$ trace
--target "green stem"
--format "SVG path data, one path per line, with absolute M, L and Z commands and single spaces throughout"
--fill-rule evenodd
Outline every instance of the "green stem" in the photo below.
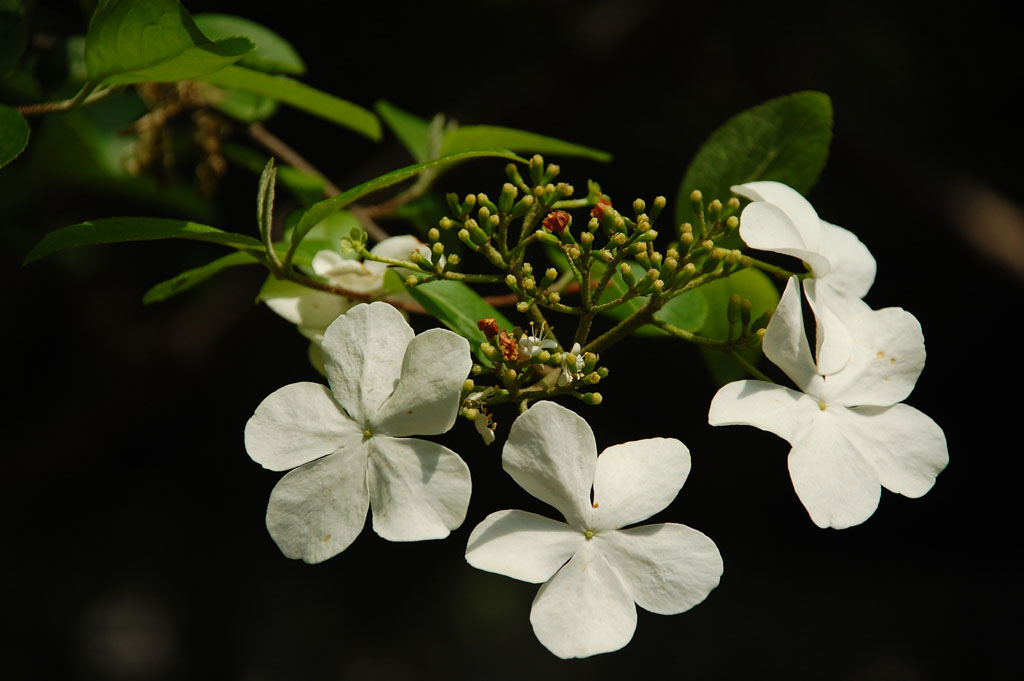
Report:
M 734 350 L 733 349 L 730 353 L 734 360 L 742 366 L 746 371 L 759 380 L 774 384 L 774 381 L 766 375 L 760 371 L 752 364 L 743 358 L 741 354 Z
M 599 354 L 606 348 L 622 340 L 638 328 L 652 321 L 655 314 L 665 302 L 660 296 L 656 295 L 651 297 L 645 305 L 611 329 L 589 343 L 583 348 L 583 352 L 593 352 Z
M 80 90 L 71 98 L 57 102 L 53 102 L 19 106 L 17 111 L 25 116 L 66 111 L 71 110 L 80 106 L 88 105 L 101 100 L 120 90 L 121 86 L 112 86 L 96 91 L 97 86 L 87 81 Z

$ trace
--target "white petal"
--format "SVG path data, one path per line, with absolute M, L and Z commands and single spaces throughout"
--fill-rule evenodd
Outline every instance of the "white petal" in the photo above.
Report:
M 385 400 L 380 409 L 371 419 L 373 429 L 392 436 L 433 435 L 446 432 L 453 426 L 458 413 L 462 388 L 472 366 L 469 343 L 466 339 L 450 331 L 442 329 L 431 329 L 415 337 L 408 345 L 403 360 L 401 375 L 393 394 Z
M 471 492 L 470 471 L 465 462 L 455 453 L 439 444 L 412 438 L 392 438 L 385 435 L 375 435 L 368 441 L 370 445 L 369 471 L 368 478 L 374 530 L 382 538 L 392 541 L 414 541 L 443 538 L 462 524 L 467 510 Z
M 541 401 L 533 405 L 514 422 L 503 450 L 502 461 L 504 469 L 530 494 L 559 510 L 569 523 L 580 529 L 588 529 L 593 511 L 590 498 L 596 468 L 597 452 L 593 433 L 586 421 L 570 410 L 550 401 Z
M 820 410 L 817 399 L 785 387 L 761 381 L 745 380 L 730 383 L 720 388 L 712 400 L 709 412 L 709 424 L 714 426 L 729 425 L 749 425 L 775 434 L 794 444 L 811 425 Z
M 274 312 L 292 323 L 321 333 L 339 316 L 348 310 L 354 303 L 351 299 L 322 291 L 313 290 L 290 281 L 278 280 L 271 276 L 266 280 L 257 299 L 262 301 Z
M 803 392 L 813 392 L 820 384 L 821 380 L 811 353 L 804 328 L 800 287 L 796 277 L 791 277 L 776 309 L 767 327 L 762 345 L 765 356 L 788 375 Z
M 676 496 L 687 478 L 691 464 L 689 450 L 677 439 L 653 438 L 616 445 L 604 450 L 598 458 L 594 482 L 594 495 L 593 530 L 617 529 L 646 519 L 667 507 Z
M 803 283 L 806 298 L 814 313 L 816 325 L 816 359 L 818 372 L 823 375 L 833 374 L 844 368 L 848 362 L 852 352 L 852 340 L 846 322 L 854 323 L 852 318 L 871 308 L 858 299 L 845 300 L 822 282 L 812 279 L 805 279 Z
M 325 357 L 325 366 L 331 389 L 338 402 L 357 423 L 363 424 L 378 411 L 379 407 L 393 391 L 399 378 L 406 349 L 415 334 L 400 312 L 387 303 L 376 302 L 356 306 L 329 326 L 325 333 L 322 345 Z
M 830 262 L 831 268 L 825 280 L 832 289 L 843 295 L 855 298 L 863 298 L 869 290 L 875 278 L 877 267 L 876 262 L 868 249 L 855 234 L 841 227 L 822 221 L 821 226 L 821 252 Z
M 826 378 L 823 398 L 830 404 L 835 402 L 844 406 L 888 406 L 903 400 L 911 393 L 924 366 L 925 356 L 924 340 L 920 325 L 914 316 L 901 308 L 887 308 L 876 311 L 870 310 L 855 318 L 848 326 L 851 332 L 852 348 L 850 360 L 843 370 Z
M 308 382 L 289 384 L 275 391 L 262 401 L 245 426 L 245 447 L 251 458 L 266 468 L 273 470 L 287 470 L 332 453 L 346 447 L 356 445 L 361 441 L 361 430 L 341 409 L 325 385 Z
M 799 193 L 785 185 L 775 182 L 756 182 L 732 187 L 733 192 L 755 200 L 742 211 L 740 223 L 740 236 L 747 245 L 753 248 L 789 255 L 803 260 L 817 276 L 824 276 L 830 269 L 829 261 L 820 252 L 822 224 L 813 208 Z
M 611 567 L 592 542 L 585 541 L 570 561 L 540 588 L 531 608 L 530 620 L 538 640 L 549 650 L 560 658 L 586 657 L 620 649 L 630 641 L 635 631 L 637 616 L 633 599 L 618 573 Z
M 357 293 L 373 294 L 381 290 L 383 286 L 383 280 L 382 275 L 371 270 L 367 264 L 355 259 L 345 258 L 338 252 L 327 250 L 320 250 L 313 258 L 312 265 L 315 273 L 329 280 L 337 285 Z
M 798 231 L 802 245 L 818 252 L 821 238 L 821 221 L 814 208 L 799 192 L 785 184 L 773 181 L 757 181 L 731 187 L 732 192 L 756 202 L 763 202 L 773 205 L 783 212 Z
M 272 490 L 267 510 L 266 521 L 269 532 L 284 554 L 290 558 L 299 558 L 308 563 L 321 562 L 348 548 L 364 527 L 368 503 L 366 479 L 367 462 L 365 447 L 353 447 L 299 467 L 285 475 Z
M 844 432 L 857 451 L 875 467 L 882 485 L 891 491 L 913 498 L 922 497 L 934 484 L 936 477 L 948 464 L 948 454 L 946 442 L 942 429 L 927 415 L 901 402 L 890 407 L 860 407 L 843 411 L 840 423 Z
M 719 550 L 713 541 L 701 532 L 680 524 L 659 524 L 597 534 L 593 541 L 630 589 L 634 600 L 646 610 L 660 614 L 674 614 L 683 612 L 702 602 L 718 584 L 723 571 L 723 563 Z
M 839 425 L 831 415 L 823 413 L 809 430 L 794 444 L 788 459 L 790 474 L 797 494 L 816 526 L 841 529 L 862 523 L 876 510 L 880 495 L 880 482 L 873 466 L 859 454 L 841 432 Z
M 467 543 L 466 559 L 469 564 L 476 568 L 532 583 L 540 583 L 546 581 L 561 567 L 565 564 L 586 539 L 580 531 L 564 523 L 531 513 L 517 510 L 505 510 L 491 514 L 473 530 Z

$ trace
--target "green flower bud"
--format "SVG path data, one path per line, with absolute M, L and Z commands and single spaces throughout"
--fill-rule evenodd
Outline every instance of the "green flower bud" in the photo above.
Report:
M 632 272 L 632 269 L 628 263 L 623 262 L 618 266 L 623 279 L 627 286 L 631 288 L 635 287 L 636 283 L 636 279 Z
M 511 288 L 518 288 L 516 279 L 515 275 L 510 273 L 505 277 L 505 281 L 507 285 Z
M 548 300 L 553 304 L 558 304 L 560 301 L 560 296 L 559 292 L 555 291 L 556 292 L 551 292 L 548 296 Z
M 477 200 L 478 204 L 482 206 L 487 208 L 490 213 L 494 213 L 498 212 L 498 208 L 489 198 L 486 193 L 477 193 Z
M 543 184 L 543 177 L 544 163 L 542 155 L 536 154 L 530 160 L 529 165 L 529 169 L 531 181 L 534 186 L 541 185 Z
M 741 298 L 739 295 L 734 293 L 730 297 L 727 309 L 727 319 L 730 326 L 731 327 L 735 325 L 739 319 L 741 302 Z
M 469 214 L 476 204 L 476 199 L 475 195 L 467 194 L 462 203 L 462 208 L 461 213 L 464 215 Z
M 439 220 L 439 225 L 443 230 L 448 230 L 454 227 L 459 224 L 447 217 L 444 217 Z
M 464 382 L 462 391 L 467 393 L 472 391 L 475 387 L 475 382 L 471 379 L 467 378 Z
M 645 202 L 640 198 L 638 198 L 633 201 L 632 206 L 635 215 L 639 216 L 640 214 L 644 213 L 646 206 Z
M 603 400 L 601 393 L 597 392 L 590 393 L 583 394 L 583 402 L 588 405 L 595 406 L 599 405 Z
M 649 210 L 650 219 L 653 221 L 657 220 L 667 203 L 666 197 L 661 195 L 655 197 L 650 212 Z
M 440 231 L 436 228 L 431 228 L 428 232 L 428 241 L 432 243 L 437 242 L 440 237 Z
M 516 219 L 522 218 L 533 205 L 535 201 L 534 196 L 527 194 L 517 202 L 515 204 L 512 210 L 512 217 Z
M 540 363 L 546 364 L 551 362 L 551 354 L 549 350 L 544 349 L 535 354 L 535 359 Z
M 458 197 L 455 193 L 446 193 L 446 201 L 448 205 L 449 211 L 451 214 L 461 218 L 465 215 Z
M 515 200 L 518 194 L 518 190 L 512 183 L 504 183 L 498 202 L 498 208 L 500 213 L 506 214 L 511 211 Z
M 474 421 L 478 416 L 479 412 L 476 408 L 466 407 L 461 410 L 461 415 L 465 418 L 470 421 Z

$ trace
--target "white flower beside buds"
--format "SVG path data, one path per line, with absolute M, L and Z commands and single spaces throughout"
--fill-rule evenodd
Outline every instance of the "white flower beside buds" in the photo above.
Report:
M 718 584 L 724 566 L 714 541 L 687 526 L 669 523 L 619 529 L 644 520 L 668 506 L 677 495 L 690 471 L 689 450 L 679 440 L 658 438 L 625 443 L 608 448 L 598 456 L 593 432 L 582 417 L 552 402 L 542 400 L 515 420 L 502 454 L 503 467 L 527 492 L 562 512 L 565 523 L 520 510 L 506 510 L 492 513 L 471 532 L 465 559 L 476 568 L 533 583 L 543 583 L 532 605 L 530 619 L 536 636 L 545 647 L 561 658 L 586 657 L 623 648 L 632 638 L 637 622 L 636 604 L 658 614 L 678 614 L 701 602 Z
M 840 529 L 860 524 L 874 513 L 880 498 L 880 486 L 913 499 L 925 495 L 949 461 L 943 430 L 927 415 L 900 402 L 911 393 L 925 363 L 924 342 L 919 323 L 910 313 L 898 308 L 869 310 L 850 320 L 851 357 L 843 370 L 824 377 L 814 362 L 804 329 L 798 281 L 792 277 L 767 328 L 763 342 L 764 354 L 793 380 L 801 392 L 763 381 L 748 380 L 733 382 L 720 389 L 711 403 L 709 418 L 711 425 L 751 425 L 782 437 L 792 445 L 788 460 L 795 491 L 816 525 Z
M 363 529 L 368 509 L 372 509 L 374 532 L 391 541 L 412 541 L 443 538 L 464 521 L 471 488 L 469 468 L 457 454 L 439 444 L 407 436 L 440 434 L 452 428 L 458 412 L 462 388 L 472 362 L 467 340 L 449 331 L 435 328 L 416 336 L 399 311 L 385 302 L 357 305 L 329 326 L 322 340 L 328 386 L 306 382 L 284 386 L 263 400 L 245 427 L 245 447 L 253 460 L 274 471 L 292 470 L 280 480 L 271 493 L 266 516 L 268 531 L 286 556 L 314 563 L 323 561 L 346 549 Z

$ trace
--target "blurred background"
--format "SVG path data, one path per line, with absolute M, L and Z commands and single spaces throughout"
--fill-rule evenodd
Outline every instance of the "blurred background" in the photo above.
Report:
M 1016 679 L 1021 625 L 1018 488 L 1021 477 L 1019 315 L 1024 271 L 1024 139 L 1020 131 L 1021 62 L 1015 26 L 983 2 L 922 10 L 892 3 L 700 3 L 636 0 L 581 2 L 466 0 L 422 4 L 223 1 L 184 3 L 190 12 L 235 13 L 270 27 L 294 44 L 309 66 L 306 82 L 369 108 L 380 98 L 426 118 L 441 110 L 457 120 L 525 129 L 611 151 L 612 164 L 559 158 L 564 179 L 582 189 L 592 177 L 618 202 L 675 194 L 686 164 L 709 133 L 735 113 L 773 97 L 810 88 L 828 93 L 835 108 L 835 137 L 828 167 L 809 197 L 823 219 L 853 230 L 878 259 L 878 278 L 866 299 L 873 307 L 902 306 L 921 319 L 929 362 L 909 402 L 945 428 L 951 461 L 931 492 L 915 501 L 884 491 L 879 509 L 866 524 L 839 532 L 816 529 L 797 499 L 786 471 L 787 443 L 755 429 L 708 427 L 707 406 L 716 386 L 689 347 L 649 339 L 609 352 L 603 405 L 586 410 L 600 447 L 648 436 L 679 437 L 693 452 L 693 472 L 675 503 L 653 520 L 686 523 L 715 539 L 726 562 L 722 584 L 692 612 L 667 618 L 641 611 L 634 641 L 621 652 L 566 663 L 553 657 L 534 638 L 527 617 L 536 586 L 473 570 L 462 559 L 468 533 L 487 514 L 502 507 L 545 511 L 500 470 L 500 444 L 486 449 L 464 421 L 439 440 L 465 456 L 475 481 L 467 522 L 445 542 L 389 544 L 367 529 L 347 552 L 314 567 L 283 558 L 263 527 L 266 499 L 279 477 L 251 462 L 242 444 L 243 424 L 266 394 L 290 382 L 317 379 L 306 359 L 306 342 L 292 326 L 253 302 L 264 275 L 242 267 L 166 303 L 143 307 L 141 295 L 154 283 L 222 254 L 215 247 L 192 243 L 132 244 L 67 251 L 23 268 L 20 260 L 43 234 L 61 226 L 112 214 L 190 217 L 231 231 L 254 233 L 255 174 L 230 167 L 212 200 L 199 200 L 187 172 L 177 176 L 182 195 L 156 185 L 148 197 L 118 195 L 92 174 L 74 168 L 75 141 L 42 131 L 52 118 L 35 118 L 28 152 L 0 173 L 0 257 L 8 366 L 2 504 L 4 610 L 0 676 L 10 679 L 610 679 L 614 678 L 891 680 Z M 284 106 L 266 125 L 343 188 L 412 162 L 393 136 L 378 144 Z M 47 54 L 47 39 L 85 33 L 90 3 L 35 2 L 34 47 Z M 442 177 L 442 190 L 497 193 L 504 181 L 503 162 L 480 161 Z M 514 415 L 499 411 L 499 443 Z

